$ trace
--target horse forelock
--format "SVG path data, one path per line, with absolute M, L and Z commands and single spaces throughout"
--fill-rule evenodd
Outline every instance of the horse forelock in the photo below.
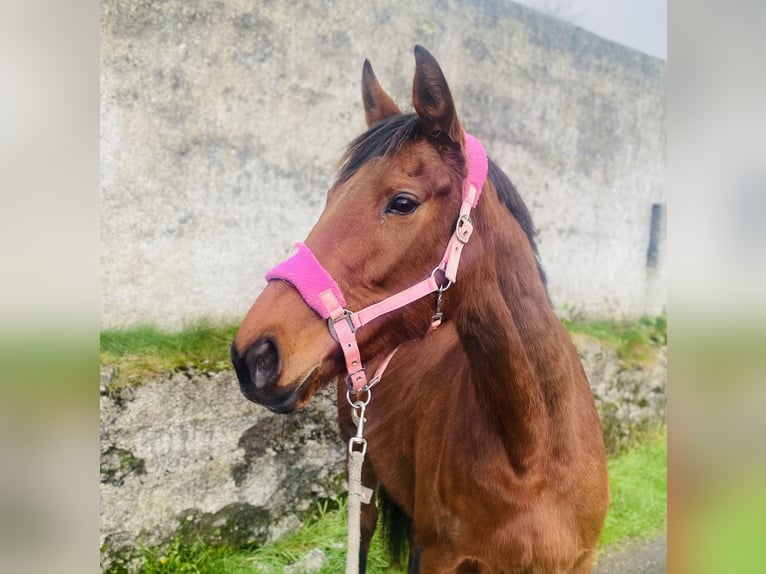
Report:
M 341 161 L 338 176 L 338 181 L 342 182 L 346 181 L 352 176 L 367 162 L 382 157 L 390 157 L 399 152 L 405 143 L 425 135 L 415 113 L 392 116 L 375 124 L 351 142 L 347 147 Z
M 351 178 L 365 163 L 381 157 L 391 157 L 397 154 L 406 143 L 425 136 L 416 113 L 407 113 L 389 117 L 375 124 L 349 144 L 341 160 L 337 178 L 339 182 L 344 182 Z M 501 201 L 517 221 L 527 237 L 535 257 L 543 285 L 547 284 L 545 273 L 540 262 L 535 236 L 536 231 L 530 214 L 520 195 L 506 174 L 490 159 L 488 173 L 488 178 L 495 188 Z

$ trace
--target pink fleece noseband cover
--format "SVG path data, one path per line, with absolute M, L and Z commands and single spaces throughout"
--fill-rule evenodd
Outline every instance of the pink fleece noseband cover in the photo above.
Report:
M 356 312 L 347 311 L 345 298 L 338 285 L 305 244 L 296 242 L 294 252 L 290 257 L 267 272 L 266 281 L 281 279 L 291 284 L 300 294 L 308 306 L 328 322 L 331 332 L 342 348 L 348 372 L 347 382 L 350 389 L 356 392 L 368 389 L 379 380 L 396 350 L 391 351 L 382 362 L 369 382 L 363 367 L 355 334 L 356 330 L 378 317 L 400 308 L 433 292 L 446 290 L 435 280 L 435 271 L 441 269 L 449 283 L 455 282 L 460 256 L 472 233 L 473 227 L 469 213 L 477 204 L 488 172 L 488 160 L 482 144 L 475 137 L 465 133 L 465 152 L 467 167 L 467 175 L 463 183 L 462 200 L 458 222 L 439 265 L 426 279 L 381 301 Z M 437 312 L 432 323 L 433 330 L 441 323 L 441 314 Z
M 317 260 L 311 250 L 304 243 L 295 243 L 294 252 L 290 257 L 267 272 L 265 277 L 267 281 L 281 279 L 291 284 L 300 294 L 306 303 L 310 307 L 324 319 L 329 319 L 330 313 L 319 294 L 329 290 L 334 296 L 339 305 L 345 308 L 346 302 L 343 294 L 338 285 Z

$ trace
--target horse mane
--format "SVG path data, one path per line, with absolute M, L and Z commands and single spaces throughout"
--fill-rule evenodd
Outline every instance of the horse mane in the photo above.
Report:
M 409 113 L 389 117 L 375 124 L 349 144 L 341 160 L 338 175 L 338 182 L 344 182 L 351 178 L 362 165 L 371 160 L 382 157 L 391 157 L 400 151 L 405 142 L 426 136 L 415 113 Z M 501 201 L 517 221 L 526 235 L 534 255 L 541 280 L 547 292 L 547 278 L 541 263 L 535 237 L 536 231 L 529 211 L 515 187 L 505 173 L 497 166 L 493 160 L 489 159 L 488 177 L 494 186 Z
M 511 213 L 521 227 L 528 239 L 534 255 L 539 275 L 547 295 L 547 278 L 540 259 L 535 237 L 537 232 L 528 209 L 515 187 L 505 173 L 497 166 L 493 160 L 489 159 L 488 177 L 494 186 L 501 201 Z

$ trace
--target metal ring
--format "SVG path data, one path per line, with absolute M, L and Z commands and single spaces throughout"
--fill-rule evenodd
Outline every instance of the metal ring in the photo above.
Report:
M 356 407 L 356 403 L 362 403 L 366 407 L 369 403 L 371 399 L 371 392 L 369 388 L 360 390 L 358 394 L 360 395 L 365 392 L 367 393 L 367 398 L 364 402 L 357 397 L 357 401 L 352 401 L 351 395 L 351 391 L 347 389 L 346 395 L 347 401 L 352 407 Z
M 438 289 L 440 293 L 444 292 L 452 285 L 452 281 L 446 278 L 446 275 L 445 278 L 447 280 L 447 284 L 444 286 L 439 286 Z M 444 272 L 439 265 L 431 272 L 430 277 L 435 278 L 435 275 L 437 271 L 442 271 L 443 274 Z

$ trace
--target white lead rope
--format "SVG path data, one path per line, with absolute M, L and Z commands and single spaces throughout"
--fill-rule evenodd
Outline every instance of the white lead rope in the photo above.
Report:
M 361 480 L 363 462 L 367 447 L 367 443 L 363 436 L 363 431 L 365 420 L 365 411 L 371 397 L 368 389 L 368 397 L 366 402 L 360 401 L 352 402 L 348 392 L 347 398 L 352 407 L 352 418 L 357 426 L 356 436 L 352 437 L 349 442 L 348 475 L 348 534 L 346 568 L 346 574 L 358 574 L 360 557 L 360 526 L 361 504 L 371 502 L 372 490 L 363 486 Z
M 361 451 L 354 451 L 350 453 L 348 466 L 349 470 L 348 517 L 348 535 L 346 569 L 346 574 L 357 574 L 359 570 L 360 554 L 360 525 L 361 503 L 361 473 L 364 455 Z

